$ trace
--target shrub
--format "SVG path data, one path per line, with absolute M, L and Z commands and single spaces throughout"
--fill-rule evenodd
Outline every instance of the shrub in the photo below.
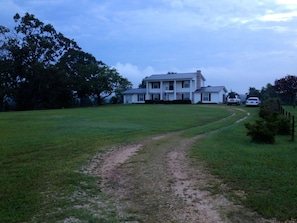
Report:
M 145 100 L 145 103 L 148 104 L 190 104 L 193 102 L 190 100 L 173 100 L 169 101 L 159 100 Z
M 277 127 L 277 134 L 282 135 L 289 135 L 291 130 L 290 127 L 291 127 L 290 124 L 290 119 L 287 117 L 280 115 L 278 115 L 277 120 L 276 118 L 275 124 Z
M 266 101 L 260 106 L 259 112 L 259 116 L 264 119 L 267 120 L 275 120 L 276 116 L 279 114 L 280 110 L 280 103 L 278 99 L 270 99 Z
M 260 120 L 256 120 L 254 124 L 249 123 L 245 123 L 245 127 L 246 127 L 248 131 L 246 135 L 251 136 L 253 142 L 262 143 L 266 143 L 271 144 L 275 143 L 276 127 L 273 123 L 265 121 L 266 120 L 262 119 Z
M 284 135 L 289 135 L 291 130 L 290 122 L 290 118 L 283 116 L 280 112 L 280 103 L 278 99 L 270 99 L 265 102 L 260 106 L 259 115 L 262 119 L 256 120 L 254 124 L 246 123 L 245 126 L 248 130 L 247 135 L 251 136 L 252 141 L 260 143 L 275 143 L 275 134 Z
M 117 104 L 118 102 L 118 98 L 114 96 L 110 99 L 110 103 L 113 104 Z
M 162 100 L 145 100 L 145 103 L 148 104 L 164 104 L 164 101 Z

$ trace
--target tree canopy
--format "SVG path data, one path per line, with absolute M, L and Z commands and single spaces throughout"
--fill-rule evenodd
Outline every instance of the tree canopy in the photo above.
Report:
M 248 93 L 247 97 L 260 97 L 260 91 L 258 90 L 254 87 L 250 87 L 249 89 L 249 93 Z
M 74 40 L 68 39 L 62 34 L 56 31 L 52 25 L 43 23 L 32 14 L 27 13 L 22 17 L 17 13 L 13 18 L 16 24 L 13 30 L 0 25 L 0 111 L 6 109 L 5 103 L 9 99 L 15 103 L 15 109 L 20 110 L 69 107 L 75 105 L 79 100 L 79 105 L 84 105 L 84 101 L 92 98 L 96 98 L 97 104 L 102 104 L 103 99 L 120 90 L 130 89 L 132 85 L 127 79 L 122 77 L 116 70 L 99 61 L 92 55 L 83 51 Z
M 258 97 L 263 101 L 276 98 L 280 99 L 283 104 L 289 104 L 294 106 L 295 108 L 297 96 L 297 76 L 292 75 L 288 75 L 284 77 L 276 80 L 275 79 L 274 85 L 269 83 L 264 88 L 263 86 L 261 90 L 257 90 L 257 89 L 253 87 L 250 87 L 247 96 L 254 96 Z
M 288 96 L 290 100 L 294 107 L 295 107 L 296 102 L 297 88 L 297 76 L 289 75 L 275 81 L 275 88 L 277 93 L 284 96 Z

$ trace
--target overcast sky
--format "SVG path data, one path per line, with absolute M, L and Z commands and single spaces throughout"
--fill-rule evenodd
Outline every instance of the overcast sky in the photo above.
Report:
M 75 40 L 84 51 L 92 54 L 99 60 L 110 66 L 115 67 L 122 76 L 128 78 L 136 88 L 143 78 L 150 75 L 171 72 L 194 72 L 200 69 L 206 80 L 206 85 L 216 86 L 223 85 L 229 91 L 233 90 L 239 93 L 246 93 L 250 87 L 261 88 L 289 74 L 296 75 L 297 67 L 296 55 L 297 49 L 297 0 L 174 0 L 15 0 L 0 0 L 0 24 L 10 28 L 14 27 L 13 16 L 18 12 L 22 17 L 27 11 L 46 24 L 51 23 L 57 31 L 62 33 L 67 37 Z

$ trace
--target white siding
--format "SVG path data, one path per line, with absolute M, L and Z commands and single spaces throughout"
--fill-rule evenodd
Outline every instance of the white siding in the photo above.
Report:
M 124 95 L 124 104 L 129 104 L 133 103 L 132 99 L 132 95 Z

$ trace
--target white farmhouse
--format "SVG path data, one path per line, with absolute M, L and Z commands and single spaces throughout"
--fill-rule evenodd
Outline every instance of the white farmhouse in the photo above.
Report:
M 205 79 L 200 70 L 196 72 L 190 73 L 179 73 L 157 74 L 147 77 L 143 80 L 146 84 L 146 88 L 130 89 L 123 92 L 124 98 L 124 104 L 139 103 L 145 103 L 146 100 L 157 100 L 166 101 L 185 100 L 189 100 L 193 103 L 223 103 L 227 92 L 226 88 L 223 86 L 204 86 Z

